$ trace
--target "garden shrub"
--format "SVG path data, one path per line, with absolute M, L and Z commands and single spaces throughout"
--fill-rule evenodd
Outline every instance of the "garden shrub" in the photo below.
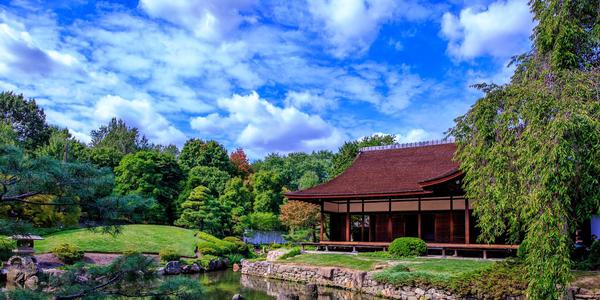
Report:
M 66 264 L 72 264 L 82 259 L 85 253 L 77 246 L 66 243 L 58 246 L 50 251 L 60 260 Z
M 462 297 L 469 298 L 473 297 L 480 299 L 506 299 L 512 297 L 518 297 L 524 294 L 528 284 L 527 271 L 521 259 L 507 259 L 507 260 L 495 263 L 489 267 L 482 270 L 466 273 L 450 281 L 449 289 Z
M 0 261 L 5 261 L 12 256 L 13 252 L 11 251 L 16 248 L 16 242 L 6 237 L 1 237 L 0 235 Z
M 380 258 L 387 259 L 392 258 L 391 254 L 389 252 L 385 251 L 375 251 L 373 252 L 368 252 L 362 253 L 363 256 L 376 258 Z
M 280 257 L 279 259 L 282 260 L 296 256 L 301 254 L 301 250 L 300 247 L 295 247 Z
M 380 282 L 389 283 L 398 286 L 418 286 L 424 288 L 432 287 L 445 288 L 450 279 L 450 275 L 421 271 L 417 271 L 411 272 L 409 268 L 404 265 L 399 264 L 392 267 L 376 273 L 373 275 L 373 279 Z
M 248 252 L 249 251 L 249 247 L 248 246 L 245 242 L 240 239 L 236 237 L 229 236 L 224 238 L 223 237 L 223 241 L 232 243 L 236 246 L 235 253 L 244 254 Z
M 226 257 L 228 260 L 230 265 L 236 264 L 240 264 L 242 259 L 245 258 L 240 254 L 230 254 L 226 255 Z
M 425 255 L 427 251 L 427 247 L 426 243 L 422 240 L 418 238 L 412 237 L 402 237 L 396 239 L 390 244 L 389 249 L 389 253 L 394 257 L 407 257 Z
M 196 260 L 196 263 L 200 265 L 202 267 L 206 269 L 207 269 L 211 261 L 213 261 L 219 259 L 219 257 L 212 255 L 202 255 L 201 257 Z
M 175 249 L 171 248 L 164 248 L 159 251 L 159 255 L 161 259 L 161 261 L 167 262 L 174 261 L 179 261 L 181 257 L 180 256 L 176 251 Z
M 220 256 L 231 253 L 237 253 L 238 245 L 232 242 L 227 241 L 219 239 L 211 235 L 204 232 L 198 232 L 197 237 L 199 238 L 198 247 L 198 251 L 203 254 L 215 255 Z

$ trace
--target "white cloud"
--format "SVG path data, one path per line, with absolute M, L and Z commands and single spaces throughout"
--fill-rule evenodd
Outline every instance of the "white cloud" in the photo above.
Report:
M 299 109 L 306 108 L 314 111 L 321 112 L 328 110 L 337 106 L 337 102 L 333 99 L 324 95 L 320 95 L 316 92 L 304 91 L 303 92 L 289 91 L 286 95 L 284 102 L 285 102 L 286 106 L 291 106 L 295 107 Z
M 252 22 L 253 18 L 244 16 L 242 12 L 252 7 L 257 1 L 252 0 L 141 0 L 139 6 L 151 16 L 157 18 L 161 18 L 178 25 L 180 25 L 192 31 L 199 37 L 211 40 L 218 40 L 235 31 L 243 22 L 247 21 Z
M 395 21 L 401 18 L 412 20 L 419 20 L 424 19 L 432 13 L 431 9 L 424 6 L 417 1 L 379 0 L 309 0 L 309 11 L 318 24 L 319 31 L 323 25 L 326 38 L 333 45 L 332 54 L 338 57 L 344 57 L 355 52 L 365 52 L 378 35 L 381 27 L 384 23 Z
M 527 1 L 519 0 L 499 0 L 482 9 L 474 7 L 463 8 L 458 16 L 448 12 L 443 15 L 441 33 L 448 41 L 448 53 L 453 57 L 459 59 L 470 59 L 481 56 L 488 55 L 493 57 L 504 58 L 519 54 L 529 47 L 529 38 L 534 25 Z
M 100 99 L 96 104 L 93 110 L 93 117 L 98 121 L 102 123 L 108 122 L 111 118 L 116 117 L 122 119 L 130 126 L 136 127 L 152 141 L 165 145 L 170 144 L 182 145 L 186 139 L 185 135 L 171 124 L 165 117 L 155 111 L 152 103 L 146 100 L 130 100 L 124 99 L 118 96 L 108 95 Z
M 257 93 L 254 92 L 248 95 L 234 95 L 230 98 L 223 98 L 218 101 L 218 105 L 225 113 L 224 117 L 218 114 L 212 114 L 202 117 L 193 118 L 190 122 L 191 127 L 204 134 L 228 135 L 234 137 L 237 144 L 255 154 L 262 154 L 273 151 L 283 152 L 304 151 L 319 149 L 333 149 L 343 142 L 344 137 L 341 132 L 323 120 L 320 116 L 307 114 L 294 107 L 279 107 L 272 104 L 265 99 L 261 99 Z
M 437 137 L 436 136 L 436 135 L 426 131 L 425 130 L 420 128 L 415 128 L 417 129 L 411 129 L 406 132 L 407 133 L 401 134 L 397 134 L 396 137 L 398 143 L 410 143 L 430 140 Z

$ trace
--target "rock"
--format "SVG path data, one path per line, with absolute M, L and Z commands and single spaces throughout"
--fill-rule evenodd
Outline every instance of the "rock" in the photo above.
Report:
M 158 276 L 161 276 L 165 274 L 164 269 L 165 268 L 160 267 L 162 268 L 157 268 L 156 273 Z
M 236 263 L 234 263 L 232 268 L 234 272 L 238 272 L 240 270 L 240 266 Z
M 307 284 L 306 287 L 306 293 L 309 299 L 316 299 L 318 296 L 318 288 L 316 284 Z
M 299 296 L 298 295 L 290 294 L 286 294 L 280 293 L 277 298 L 277 300 L 299 300 Z
M 169 262 L 168 262 L 164 269 L 164 274 L 167 275 L 177 275 L 181 273 L 181 266 L 179 261 L 171 261 Z
M 276 250 L 272 250 L 268 252 L 266 260 L 269 261 L 275 261 L 279 259 L 282 256 L 290 251 L 291 250 L 285 249 L 278 249 Z
M 320 268 L 318 272 L 324 279 L 326 279 L 330 280 L 333 276 L 333 268 Z
M 232 298 L 232 300 L 244 300 L 243 296 L 239 294 L 235 294 Z
M 190 265 L 186 265 L 181 268 L 181 272 L 184 274 L 196 274 L 201 272 L 202 268 L 198 265 L 195 263 L 194 263 Z
M 228 260 L 224 259 L 216 259 L 211 261 L 210 261 L 207 268 L 208 271 L 222 270 L 226 269 L 228 264 Z
M 28 289 L 35 290 L 37 289 L 38 285 L 38 277 L 36 276 L 30 276 L 24 283 L 24 287 Z

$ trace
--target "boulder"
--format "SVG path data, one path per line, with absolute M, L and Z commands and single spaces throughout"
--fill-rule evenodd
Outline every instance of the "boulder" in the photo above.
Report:
M 321 275 L 324 279 L 328 279 L 328 280 L 332 279 L 333 275 L 333 272 L 334 268 L 325 267 L 319 268 L 318 274 Z
M 181 268 L 181 272 L 184 274 L 195 274 L 200 273 L 202 269 L 198 264 L 194 263 L 190 265 L 186 265 L 182 267 Z
M 209 262 L 207 269 L 207 271 L 211 271 L 222 270 L 226 269 L 228 264 L 228 260 L 218 258 L 220 259 L 216 259 Z
M 299 300 L 299 296 L 294 294 L 288 294 L 280 293 L 277 298 L 277 300 Z
M 232 300 L 244 300 L 244 297 L 243 296 L 239 294 L 235 294 L 232 298 Z
M 164 269 L 164 274 L 167 275 L 177 275 L 181 273 L 181 265 L 179 261 L 171 261 L 169 262 L 168 262 Z
M 272 250 L 268 252 L 266 260 L 269 261 L 275 261 L 285 254 L 291 250 L 287 249 L 278 249 L 276 250 Z
M 24 283 L 24 287 L 28 289 L 35 290 L 38 288 L 38 277 L 36 276 L 30 276 Z
M 234 263 L 232 267 L 232 268 L 234 272 L 238 272 L 240 270 L 240 266 L 236 263 Z
M 29 285 L 33 285 L 34 282 L 37 288 L 37 275 L 39 271 L 38 267 L 37 262 L 34 257 L 24 256 L 26 257 L 17 256 L 13 256 L 8 260 L 7 265 L 7 270 L 6 277 L 9 284 L 17 286 L 24 286 L 25 284 L 30 278 L 34 277 L 36 278 L 29 281 Z

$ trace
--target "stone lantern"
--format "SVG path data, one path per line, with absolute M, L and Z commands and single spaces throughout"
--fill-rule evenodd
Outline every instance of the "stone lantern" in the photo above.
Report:
M 26 234 L 24 235 L 14 235 L 10 238 L 16 242 L 18 248 L 13 250 L 13 253 L 18 256 L 31 256 L 35 253 L 34 246 L 34 241 L 39 240 L 43 240 L 41 236 L 33 235 Z

